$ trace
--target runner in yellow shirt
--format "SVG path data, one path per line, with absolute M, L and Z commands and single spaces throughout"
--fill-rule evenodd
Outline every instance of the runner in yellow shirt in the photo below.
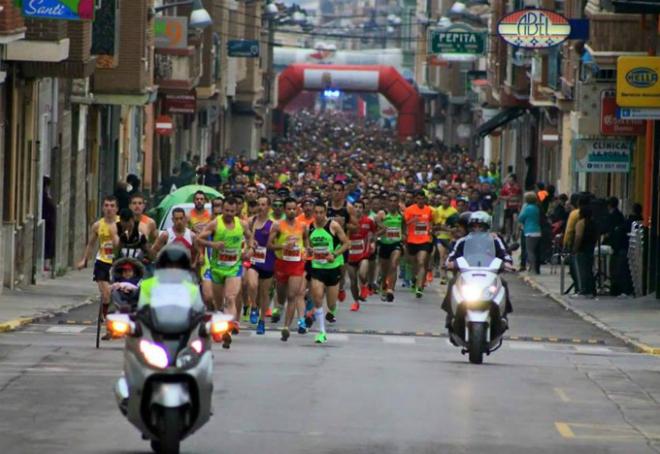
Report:
M 452 207 L 448 196 L 443 194 L 441 197 L 439 206 L 433 210 L 433 220 L 436 243 L 440 257 L 440 264 L 444 264 L 450 249 L 451 233 L 451 229 L 447 224 L 447 220 L 451 217 L 458 214 L 456 208 Z M 447 283 L 446 274 L 446 269 L 445 271 L 441 265 L 440 269 L 441 285 L 445 285 Z

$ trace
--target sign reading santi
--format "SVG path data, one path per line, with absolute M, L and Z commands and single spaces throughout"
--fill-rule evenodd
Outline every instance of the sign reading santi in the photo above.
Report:
M 94 0 L 18 0 L 22 5 L 22 12 L 25 17 L 47 19 L 76 20 L 94 20 Z
M 617 104 L 621 107 L 656 107 L 660 106 L 660 83 L 659 79 L 660 69 L 660 57 L 619 57 L 617 61 Z
M 511 13 L 500 20 L 497 27 L 497 32 L 500 37 L 509 44 L 516 47 L 535 49 L 553 47 L 558 45 L 567 39 L 571 31 L 571 27 L 569 21 L 563 16 L 559 14 L 548 10 L 536 9 L 526 9 Z

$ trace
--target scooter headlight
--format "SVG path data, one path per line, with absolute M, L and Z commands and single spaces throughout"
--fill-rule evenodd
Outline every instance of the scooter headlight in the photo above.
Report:
M 472 285 L 468 284 L 464 284 L 461 288 L 461 293 L 464 299 L 468 302 L 479 301 L 482 295 L 482 291 L 479 287 Z
M 167 353 L 163 347 L 147 340 L 140 340 L 139 348 L 144 360 L 150 365 L 156 368 L 163 369 L 167 368 L 169 364 L 169 361 Z

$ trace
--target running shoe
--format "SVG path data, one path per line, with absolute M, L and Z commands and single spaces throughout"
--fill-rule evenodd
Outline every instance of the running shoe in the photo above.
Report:
M 363 285 L 360 290 L 360 297 L 364 302 L 370 295 L 370 290 L 368 286 L 367 285 Z
M 230 327 L 231 325 L 231 333 L 232 335 L 236 335 L 239 334 L 240 330 L 240 325 L 238 321 L 230 321 L 229 324 Z
M 336 318 L 334 313 L 330 311 L 328 311 L 326 315 L 326 321 L 328 321 L 330 323 L 334 323 L 336 322 Z M 336 313 L 336 310 L 335 311 Z
M 305 317 L 305 324 L 308 329 L 312 327 L 314 323 L 315 319 L 315 316 L 313 312 L 308 312 Z
M 323 344 L 327 343 L 327 336 L 325 332 L 320 332 L 315 338 L 315 343 L 319 344 Z
M 340 302 L 344 302 L 346 298 L 346 292 L 344 289 L 340 289 L 338 295 L 338 299 Z
M 305 318 L 300 318 L 298 321 L 298 333 L 301 334 L 306 334 L 307 332 L 307 330 Z
M 285 328 L 281 330 L 281 341 L 286 342 L 290 336 L 290 333 L 288 328 Z
M 380 296 L 380 298 L 382 302 L 386 302 L 388 297 L 387 293 L 386 292 L 382 292 Z
M 246 323 L 248 323 L 250 321 L 250 317 L 249 313 L 245 310 L 244 310 L 242 315 L 241 320 L 242 321 Z
M 360 310 L 360 303 L 356 301 L 356 302 L 353 303 L 350 309 L 351 311 L 356 312 Z
M 265 324 L 264 320 L 259 320 L 257 324 L 256 333 L 258 335 L 264 335 L 266 330 L 265 329 Z
M 386 301 L 389 302 L 393 302 L 394 300 L 394 293 L 390 292 L 388 292 L 386 297 Z
M 259 320 L 259 312 L 257 308 L 252 308 L 250 312 L 250 315 L 249 320 L 251 324 L 257 324 L 257 323 Z
M 222 347 L 225 349 L 229 349 L 231 345 L 232 341 L 232 337 L 230 333 L 226 332 L 225 332 L 222 337 L 223 342 Z
M 416 289 L 415 294 L 416 298 L 419 299 L 423 297 L 423 290 L 421 287 L 420 289 Z
M 272 309 L 271 320 L 272 323 L 278 323 L 281 317 L 281 310 L 278 308 L 276 307 Z
M 266 312 L 265 316 L 267 317 L 271 317 L 272 315 L 272 309 L 269 307 Z

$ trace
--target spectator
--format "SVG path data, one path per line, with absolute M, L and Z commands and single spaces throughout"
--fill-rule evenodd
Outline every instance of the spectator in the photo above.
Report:
M 607 230 L 604 236 L 604 243 L 611 246 L 613 253 L 610 259 L 611 281 L 611 285 L 610 292 L 611 296 L 628 295 L 632 294 L 632 281 L 628 264 L 627 252 L 628 250 L 628 240 L 625 217 L 618 208 L 619 200 L 615 197 L 610 197 L 607 202 L 608 213 L 606 225 Z
M 56 205 L 51 194 L 51 180 L 49 176 L 43 176 L 42 203 L 42 213 L 45 225 L 44 250 L 44 271 L 52 271 L 52 261 L 55 255 L 56 231 Z
M 555 229 L 555 225 L 558 225 L 557 229 L 562 232 L 565 230 L 566 222 L 569 216 L 568 197 L 566 194 L 560 194 L 557 199 L 556 203 L 552 209 L 549 218 L 553 226 L 553 232 Z
M 548 213 L 549 204 L 551 200 L 549 192 L 547 191 L 543 182 L 538 182 L 536 186 L 537 187 L 537 191 L 536 195 L 541 209 L 543 213 Z
M 577 285 L 578 293 L 570 296 L 573 298 L 593 298 L 596 292 L 593 272 L 594 258 L 594 250 L 598 241 L 597 227 L 593 221 L 592 217 L 593 215 L 591 206 L 587 203 L 581 203 L 579 211 L 579 219 L 576 224 L 572 251 L 575 255 L 577 279 L 579 284 Z
M 518 221 L 522 226 L 524 241 L 524 250 L 521 257 L 521 269 L 527 265 L 532 274 L 540 274 L 540 244 L 542 232 L 541 229 L 541 215 L 537 197 L 534 192 L 526 192 L 524 198 L 525 204 L 521 211 Z
M 512 173 L 508 177 L 500 192 L 500 199 L 504 201 L 504 230 L 507 237 L 507 241 L 517 240 L 517 217 L 520 209 L 522 192 L 520 185 L 518 184 L 516 175 Z
M 492 214 L 494 204 L 497 198 L 496 194 L 491 190 L 491 185 L 487 183 L 482 183 L 481 186 L 480 199 L 480 203 L 481 209 L 488 212 Z

